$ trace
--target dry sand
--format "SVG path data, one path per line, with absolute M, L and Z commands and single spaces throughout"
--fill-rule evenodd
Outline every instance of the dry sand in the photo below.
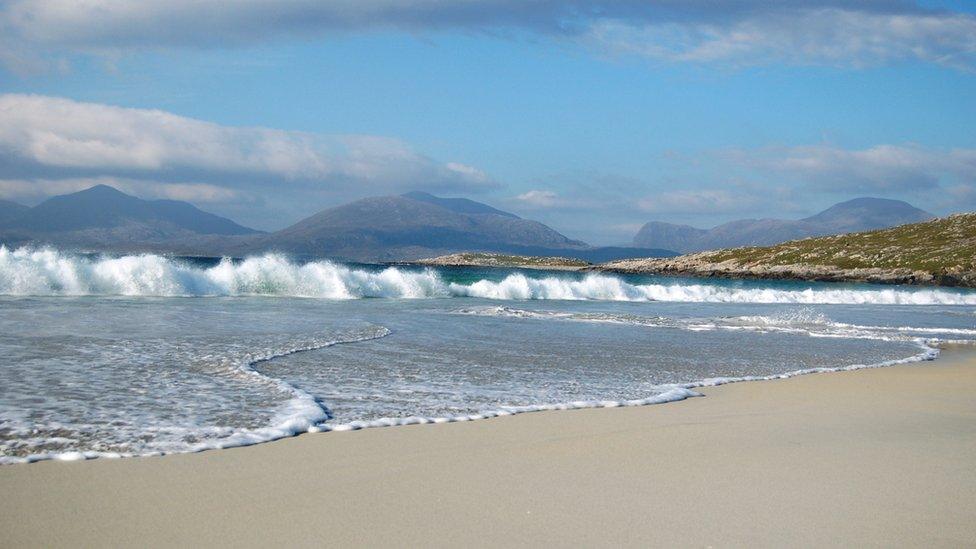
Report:
M 307 435 L 253 447 L 165 457 L 66 463 L 54 462 L 0 467 L 0 542 L 1 546 L 318 545 L 525 546 L 529 545 L 832 546 L 976 546 L 976 353 L 955 349 L 936 362 L 879 369 L 805 376 L 788 380 L 736 384 L 705 390 L 707 397 L 648 407 L 536 413 L 474 422 Z

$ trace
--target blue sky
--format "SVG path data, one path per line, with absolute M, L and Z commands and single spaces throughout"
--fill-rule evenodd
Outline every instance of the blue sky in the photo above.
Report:
M 91 2 L 104 10 L 92 13 L 52 1 L 0 3 L 0 105 L 0 197 L 31 203 L 101 181 L 141 196 L 181 198 L 261 229 L 277 229 L 321 209 L 361 197 L 423 189 L 447 196 L 467 196 L 548 223 L 570 236 L 601 244 L 628 242 L 642 222 L 659 220 L 709 226 L 740 217 L 802 217 L 844 199 L 860 196 L 899 197 L 938 214 L 976 209 L 976 17 L 966 3 L 796 2 L 774 10 L 759 2 L 625 2 L 469 0 L 444 9 L 444 3 L 404 0 L 247 2 L 217 1 L 204 14 L 194 2 Z

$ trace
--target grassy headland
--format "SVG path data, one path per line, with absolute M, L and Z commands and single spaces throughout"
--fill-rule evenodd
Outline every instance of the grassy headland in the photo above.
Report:
M 976 287 L 976 213 L 968 213 L 881 230 L 802 239 L 766 247 L 744 247 L 704 252 L 663 259 L 650 258 L 614 261 L 599 265 L 595 269 L 616 272 L 742 278 L 794 279 L 834 281 L 860 281 L 899 284 L 923 284 Z

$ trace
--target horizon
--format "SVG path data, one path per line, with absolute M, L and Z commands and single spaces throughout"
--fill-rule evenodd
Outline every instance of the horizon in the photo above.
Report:
M 0 81 L 0 198 L 28 204 L 102 183 L 146 199 L 172 197 L 262 231 L 281 228 L 321 210 L 371 196 L 395 195 L 415 190 L 487 203 L 598 246 L 625 243 L 649 220 L 710 228 L 740 218 L 802 218 L 860 195 L 903 200 L 938 216 L 976 209 L 976 137 L 966 123 L 976 118 L 976 8 L 959 2 L 798 3 L 775 7 L 750 1 L 718 6 L 661 2 L 539 2 L 518 7 L 486 0 L 457 5 L 407 2 L 397 6 L 371 0 L 352 7 L 342 4 L 305 6 L 252 2 L 234 17 L 212 9 L 209 25 L 199 25 L 191 6 L 148 2 L 102 19 L 97 5 L 66 9 L 54 3 L 16 1 L 0 7 Z
M 32 204 L 27 204 L 11 200 L 16 204 L 29 207 L 33 207 L 39 205 L 48 199 L 71 195 L 93 190 L 100 187 L 111 189 L 127 196 L 149 201 L 158 200 L 173 200 L 188 204 L 206 213 L 214 213 L 190 201 L 167 198 L 142 197 L 137 194 L 127 192 L 111 185 L 103 183 L 99 183 L 86 188 L 67 193 L 46 197 Z M 425 194 L 434 198 L 445 199 L 463 199 L 472 200 L 477 203 L 494 209 L 493 205 L 465 197 L 453 196 L 441 196 L 423 191 L 415 190 L 393 195 L 382 195 L 358 198 L 351 202 L 328 207 L 315 213 L 320 213 L 325 210 L 344 205 L 364 199 L 390 197 L 415 198 L 408 195 L 417 194 Z M 822 213 L 832 207 L 865 200 L 877 201 L 881 200 L 894 200 L 879 197 L 863 196 L 858 196 L 829 205 L 822 210 L 813 213 L 817 214 Z M 270 233 L 285 229 L 293 225 L 293 223 L 273 228 L 269 230 L 257 229 L 230 217 L 224 218 L 245 228 Z M 631 246 L 634 244 L 630 240 L 623 242 L 604 244 L 594 244 L 583 240 L 586 244 L 597 247 Z M 778 220 L 801 221 L 801 218 L 761 218 Z M 905 201 L 895 200 L 893 201 L 898 202 L 914 208 L 915 206 Z M 709 229 L 718 227 L 719 225 L 711 227 L 693 227 L 697 229 Z M 748 218 L 743 218 L 732 221 L 755 220 Z M 570 238 L 575 238 L 573 234 L 563 234 Z M 501 210 L 501 213 L 508 214 L 512 213 Z M 529 219 L 521 215 L 522 219 Z M 301 221 L 306 218 L 296 220 Z M 649 220 L 653 222 L 658 220 Z

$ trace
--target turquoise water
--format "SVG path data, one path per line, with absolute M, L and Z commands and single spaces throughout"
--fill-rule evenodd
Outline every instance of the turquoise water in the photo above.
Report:
M 53 250 L 0 250 L 0 424 L 0 462 L 182 452 L 255 443 L 304 432 L 435 421 L 460 421 L 540 409 L 644 404 L 687 398 L 696 386 L 817 370 L 881 365 L 934 359 L 938 341 L 976 341 L 976 293 L 964 290 L 773 282 L 709 281 L 534 271 L 388 268 L 322 262 L 299 264 L 275 255 L 236 261 L 170 259 L 156 256 L 103 257 L 62 254 Z

